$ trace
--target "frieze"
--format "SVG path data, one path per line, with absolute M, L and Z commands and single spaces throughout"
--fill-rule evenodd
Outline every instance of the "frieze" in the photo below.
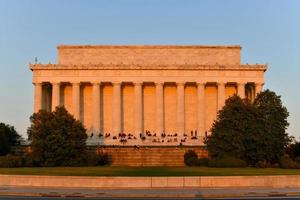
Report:
M 30 69 L 33 70 L 243 70 L 266 71 L 267 69 L 267 64 L 256 64 L 252 65 L 248 64 L 238 65 L 225 65 L 227 66 L 221 65 L 150 65 L 152 66 L 144 65 L 108 65 L 69 65 L 47 64 L 29 64 Z

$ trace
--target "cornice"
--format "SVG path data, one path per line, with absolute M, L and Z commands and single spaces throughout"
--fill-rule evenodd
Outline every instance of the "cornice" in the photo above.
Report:
M 226 49 L 230 48 L 231 49 L 239 49 L 243 48 L 239 45 L 59 45 L 58 44 L 57 49 L 92 49 L 98 48 L 113 49 L 121 49 L 119 48 L 126 49 L 188 49 L 194 49 L 205 48 Z
M 103 65 L 105 64 L 93 65 L 69 65 L 49 64 L 29 64 L 29 68 L 32 70 L 245 70 L 250 71 L 248 70 L 259 71 L 266 71 L 268 66 L 266 65 L 268 64 L 257 64 L 229 65 L 175 65 L 177 64 L 171 65 L 124 65 L 120 64 L 116 65 L 111 64 Z

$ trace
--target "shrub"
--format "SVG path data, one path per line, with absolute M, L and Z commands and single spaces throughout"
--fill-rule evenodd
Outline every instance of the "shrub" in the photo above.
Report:
M 296 157 L 300 157 L 300 140 L 299 142 L 297 141 L 293 141 L 293 143 L 292 143 L 287 147 L 286 152 L 290 157 L 291 159 L 295 159 Z
M 218 167 L 223 168 L 221 167 L 228 168 L 233 168 L 246 167 L 247 165 L 247 163 L 241 159 L 230 156 L 221 156 L 223 157 L 218 157 L 214 158 L 209 161 L 208 166 L 213 167 Z
M 111 162 L 111 157 L 107 154 L 109 153 L 101 153 L 91 152 L 87 154 L 87 163 L 86 161 L 87 166 L 98 166 L 109 165 Z
M 0 156 L 0 167 L 6 168 L 10 168 L 21 167 L 23 165 L 23 161 L 22 157 L 18 156 L 16 156 L 8 154 L 9 155 L 4 156 Z
M 195 151 L 191 150 L 187 150 L 189 151 L 185 152 L 184 157 L 184 163 L 188 166 L 196 166 L 198 161 L 198 156 Z
M 196 157 L 191 157 L 187 158 L 187 159 L 185 163 L 187 166 L 198 166 L 198 158 Z
M 280 167 L 279 163 L 275 163 L 270 166 L 273 168 L 279 168 Z
M 295 162 L 300 163 L 300 156 L 299 156 L 295 158 Z
M 297 163 L 292 160 L 289 156 L 289 155 L 286 154 L 280 158 L 279 163 L 280 167 L 286 169 L 293 169 L 299 167 L 298 165 L 297 167 Z
M 267 162 L 266 160 L 260 160 L 262 161 L 258 161 L 255 165 L 255 167 L 260 168 L 266 168 L 270 166 Z
M 97 155 L 101 158 L 100 159 L 98 163 L 98 165 L 102 166 L 105 165 L 110 165 L 111 163 L 111 156 L 107 153 L 101 153 Z
M 200 166 L 208 166 L 209 160 L 208 158 L 199 158 L 198 161 L 197 165 Z
M 23 166 L 26 167 L 41 167 L 42 165 L 41 161 L 36 157 L 31 154 L 32 153 L 24 153 L 23 158 Z
M 91 152 L 87 153 L 87 163 L 86 161 L 87 166 L 96 166 L 98 165 L 99 159 L 98 155 L 94 152 Z

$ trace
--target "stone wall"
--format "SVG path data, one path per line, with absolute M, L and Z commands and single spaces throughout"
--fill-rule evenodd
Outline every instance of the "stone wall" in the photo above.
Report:
M 64 45 L 58 47 L 58 64 L 65 65 L 78 65 L 101 64 L 126 64 L 149 65 L 166 65 L 179 64 L 184 65 L 188 64 L 207 65 L 213 65 L 217 63 L 224 65 L 240 65 L 240 54 L 241 46 L 68 46 L 62 46 Z
M 229 188 L 234 189 L 243 187 L 266 188 L 277 188 L 300 187 L 300 175 L 276 176 L 203 176 L 196 176 L 192 177 L 187 176 L 169 177 L 94 177 L 72 176 L 44 176 L 22 175 L 0 175 L 0 187 L 43 187 L 66 188 L 96 188 L 100 189 L 107 188 L 181 188 Z

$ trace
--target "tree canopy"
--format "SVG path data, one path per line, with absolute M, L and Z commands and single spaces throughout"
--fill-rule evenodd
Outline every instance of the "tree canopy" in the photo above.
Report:
M 261 141 L 260 145 L 262 153 L 269 156 L 265 156 L 267 161 L 277 161 L 284 153 L 285 148 L 286 148 L 291 140 L 286 131 L 289 125 L 287 119 L 289 115 L 287 108 L 283 106 L 280 96 L 276 95 L 276 93 L 267 89 L 266 91 L 259 93 L 254 101 L 254 105 L 258 111 L 260 117 L 261 125 L 260 129 L 262 133 L 260 141 Z
M 21 141 L 21 137 L 17 132 L 13 126 L 4 123 L 0 123 L 0 155 L 5 155 L 9 153 L 10 153 L 12 147 L 15 146 L 19 145 Z
M 285 149 L 291 140 L 286 132 L 288 125 L 287 119 L 288 115 L 287 109 L 282 104 L 280 97 L 270 90 L 267 90 L 258 94 L 253 104 L 246 99 L 242 99 L 235 95 L 226 100 L 225 105 L 218 113 L 217 118 L 213 124 L 211 130 L 211 135 L 205 140 L 208 150 L 211 157 L 233 156 L 245 160 L 250 165 L 254 165 L 260 161 L 265 161 L 269 163 L 277 162 L 284 153 Z
M 32 153 L 32 158 L 34 162 L 42 166 L 75 166 L 82 165 L 86 157 L 86 137 L 87 139 L 86 131 L 84 127 L 81 122 L 77 120 L 71 115 L 67 111 L 64 107 L 57 107 L 54 112 L 49 112 L 41 110 L 37 113 L 35 113 L 30 117 L 31 125 L 28 129 L 28 138 L 31 143 Z

